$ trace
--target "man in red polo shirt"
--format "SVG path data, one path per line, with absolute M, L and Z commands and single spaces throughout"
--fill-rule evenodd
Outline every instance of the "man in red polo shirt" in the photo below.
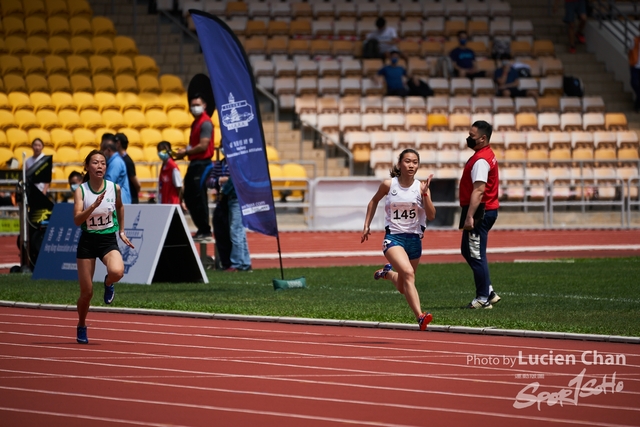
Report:
M 195 119 L 192 125 L 189 143 L 188 147 L 178 150 L 175 159 L 181 159 L 188 156 L 190 162 L 185 175 L 183 189 L 184 189 L 183 198 L 192 220 L 197 229 L 194 241 L 199 242 L 213 242 L 209 214 L 207 187 L 201 184 L 204 171 L 211 164 L 214 151 L 213 126 L 210 116 L 206 113 L 206 104 L 201 94 L 195 94 L 190 101 L 191 112 Z
M 497 219 L 499 204 L 498 200 L 499 178 L 498 164 L 494 153 L 489 145 L 493 127 L 485 121 L 475 121 L 470 130 L 467 145 L 476 152 L 466 163 L 459 186 L 460 205 L 462 209 L 459 228 L 463 230 L 461 248 L 461 253 L 473 271 L 476 288 L 476 297 L 465 307 L 471 309 L 491 309 L 492 305 L 500 301 L 500 297 L 495 293 L 491 284 L 486 253 L 488 234 Z

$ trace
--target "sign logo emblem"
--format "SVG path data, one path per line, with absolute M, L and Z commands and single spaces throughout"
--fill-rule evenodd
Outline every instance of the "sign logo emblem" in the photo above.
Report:
M 228 104 L 223 104 L 221 108 L 221 115 L 222 123 L 229 131 L 234 130 L 237 132 L 239 128 L 241 128 L 249 126 L 249 122 L 254 119 L 254 114 L 251 105 L 248 104 L 246 100 L 241 100 L 236 102 L 232 93 L 229 93 Z
M 125 228 L 125 234 L 134 246 L 136 248 L 131 248 L 123 243 L 122 240 L 118 239 L 119 248 L 122 255 L 124 266 L 124 273 L 128 274 L 130 268 L 136 264 L 143 241 L 144 229 L 138 229 L 137 226 L 140 219 L 141 212 L 140 210 L 133 224 L 133 228 Z

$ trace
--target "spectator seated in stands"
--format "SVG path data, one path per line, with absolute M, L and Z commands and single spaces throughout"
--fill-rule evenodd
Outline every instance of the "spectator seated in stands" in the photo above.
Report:
M 434 94 L 425 82 L 417 78 L 412 78 L 408 76 L 405 68 L 398 64 L 400 53 L 396 50 L 390 51 L 390 64 L 386 65 L 377 72 L 376 80 L 378 84 L 382 84 L 383 78 L 386 85 L 386 96 L 429 96 Z
M 538 97 L 538 91 L 531 89 L 527 90 L 519 89 L 519 79 L 524 78 L 531 77 L 531 74 L 529 66 L 525 64 L 504 59 L 502 62 L 502 67 L 497 68 L 494 73 L 494 81 L 497 89 L 496 96 L 511 97 Z
M 392 51 L 398 52 L 398 54 L 406 60 L 408 59 L 398 51 L 396 45 L 399 40 L 397 32 L 395 28 L 387 26 L 384 18 L 380 17 L 376 21 L 377 30 L 368 34 L 364 43 L 363 50 L 363 57 L 368 58 L 380 58 L 384 60 L 390 57 Z
M 449 55 L 452 62 L 453 70 L 453 75 L 456 77 L 465 77 L 472 78 L 485 76 L 485 72 L 477 70 L 475 54 L 473 50 L 469 49 L 466 45 L 468 38 L 466 31 L 458 31 L 458 38 L 459 46 L 452 50 Z

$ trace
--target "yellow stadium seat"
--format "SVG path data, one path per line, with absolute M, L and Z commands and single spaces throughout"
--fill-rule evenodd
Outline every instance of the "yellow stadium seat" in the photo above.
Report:
M 113 41 L 116 52 L 118 55 L 131 56 L 135 56 L 139 54 L 135 41 L 132 38 L 124 36 L 116 36 Z
M 50 188 L 59 189 L 64 189 L 68 188 L 68 176 L 69 175 L 65 176 L 64 169 L 62 166 L 56 166 L 54 165 L 52 169 L 52 180 Z
M 11 16 L 7 16 L 2 19 L 2 25 L 4 29 L 4 33 L 5 37 L 12 36 L 26 37 L 26 31 L 22 17 Z
M 307 177 L 306 169 L 302 165 L 294 163 L 287 163 L 282 166 L 283 177 L 287 178 L 285 185 L 291 192 L 290 197 L 297 199 L 304 199 L 305 191 L 300 189 L 293 189 L 290 187 L 306 187 L 307 185 L 306 181 Z
M 43 129 L 33 128 L 28 131 L 28 141 L 32 141 L 37 138 L 41 140 L 46 148 L 47 146 L 52 147 L 53 145 L 51 139 L 50 132 Z
M 143 147 L 152 146 L 156 146 L 159 142 L 163 140 L 163 134 L 157 129 L 148 128 L 140 130 L 140 137 Z M 173 144 L 173 141 L 169 140 L 168 141 Z M 166 128 L 163 132 L 167 130 Z
M 170 110 L 175 109 L 186 111 L 188 110 L 188 101 L 180 95 L 176 93 L 163 92 L 159 95 L 159 99 L 164 109 L 167 114 Z
M 75 129 L 83 127 L 79 115 L 77 112 L 69 110 L 63 110 L 58 113 L 58 119 L 63 128 L 72 131 Z
M 66 37 L 60 36 L 54 36 L 49 39 L 49 47 L 52 54 L 63 56 L 67 56 L 72 54 L 73 50 L 69 41 Z
M 3 110 L 12 111 L 11 104 L 10 106 L 9 102 L 8 98 L 6 94 L 2 92 L 0 92 L 0 110 Z
M 64 92 L 71 93 L 72 91 L 71 84 L 69 80 L 66 76 L 60 75 L 51 75 L 47 78 L 50 90 L 52 93 L 59 92 Z
M 5 43 L 4 38 L 0 37 L 0 54 L 6 54 L 7 52 L 6 46 Z M 0 25 L 0 32 L 2 31 L 1 24 Z
M 112 38 L 117 35 L 113 22 L 108 17 L 97 16 L 93 17 L 91 22 L 93 29 L 93 36 L 103 36 Z
M 35 114 L 31 111 L 27 110 L 19 110 L 14 113 L 15 120 L 19 128 L 26 131 L 32 128 L 36 128 L 40 127 L 37 119 Z
M 106 92 L 117 93 L 116 86 L 113 79 L 109 76 L 105 75 L 92 75 L 93 85 L 96 92 L 100 92 L 101 91 Z
M 46 17 L 46 9 L 43 1 L 39 0 L 30 0 L 28 1 L 23 1 L 23 5 L 24 13 L 25 18 L 34 16 L 42 18 Z
M 277 150 L 273 146 L 269 145 L 266 146 L 266 150 L 267 160 L 270 162 L 275 161 L 279 161 L 279 154 Z
M 155 61 L 152 57 L 143 55 L 139 55 L 134 58 L 135 71 L 137 75 L 151 74 L 155 77 L 157 77 L 159 73 L 159 69 Z
M 79 147 L 78 152 L 79 150 L 79 156 L 82 162 L 84 163 L 84 161 L 91 151 L 99 149 L 99 145 L 94 141 L 93 145 L 91 144 L 86 145 Z
M 0 129 L 6 132 L 8 129 L 17 127 L 17 122 L 16 124 L 15 118 L 12 112 L 4 110 L 0 110 Z
M 122 92 L 131 92 L 138 93 L 139 91 L 138 85 L 134 77 L 127 75 L 122 74 L 116 76 L 115 80 L 115 84 L 117 91 Z
M 271 178 L 273 190 L 273 196 L 275 201 L 280 201 L 282 197 L 281 188 L 284 188 L 285 182 L 283 179 L 283 173 L 281 165 L 269 163 L 268 165 L 270 178 Z
M 33 111 L 33 105 L 30 98 L 26 93 L 22 92 L 10 92 L 7 97 L 9 104 L 11 107 L 11 111 L 15 113 L 16 111 L 20 110 L 24 110 Z
M 118 111 L 112 110 L 107 110 L 102 112 L 103 121 L 106 126 L 118 130 L 125 127 L 124 118 L 122 114 Z
M 133 62 L 130 57 L 120 55 L 116 55 L 111 58 L 112 63 L 112 67 L 115 75 L 126 74 L 135 75 L 135 70 Z
M 69 27 L 71 32 L 71 36 L 80 36 L 89 37 L 93 36 L 93 31 L 91 23 L 87 18 L 76 16 L 69 19 Z
M 47 19 L 47 24 L 49 35 L 49 37 L 58 36 L 67 37 L 71 37 L 71 32 L 68 20 L 59 16 L 55 16 Z
M 77 148 L 85 146 L 95 146 L 95 133 L 90 130 L 82 128 L 77 128 L 79 129 L 74 129 L 72 133 L 75 144 Z
M 83 92 L 73 93 L 73 101 L 77 107 L 78 111 L 80 112 L 84 110 L 94 110 L 99 111 L 99 107 L 95 100 L 93 93 Z
M 145 116 L 149 127 L 161 130 L 170 126 L 169 121 L 166 114 L 161 110 L 150 110 L 145 113 Z
M 50 54 L 51 52 L 48 41 L 43 37 L 37 36 L 27 37 L 26 41 L 27 47 L 31 55 L 44 56 Z
M 13 151 L 8 148 L 3 146 L 4 147 L 0 147 L 0 166 L 4 166 L 14 155 L 13 156 Z
M 144 74 L 146 75 L 141 75 L 137 77 L 138 85 L 139 89 L 141 93 L 153 93 L 157 94 L 161 93 L 161 88 L 159 82 L 157 78 L 148 74 Z
M 91 67 L 88 60 L 84 56 L 76 55 L 71 55 L 67 57 L 67 63 L 69 74 L 74 75 L 76 74 L 87 75 L 87 76 L 91 74 Z
M 142 110 L 145 111 L 153 110 L 154 109 L 164 111 L 164 106 L 158 94 L 148 92 L 144 92 L 139 95 L 138 99 L 140 103 Z
M 427 126 L 429 131 L 444 131 L 448 130 L 448 119 L 446 115 L 442 114 L 429 114 L 427 118 Z
M 145 115 L 141 112 L 136 110 L 128 110 L 123 113 L 125 126 L 139 130 L 148 127 Z
M 55 150 L 50 146 L 46 146 L 46 144 L 43 148 L 42 153 L 45 155 L 53 155 L 55 154 Z
M 65 177 L 65 181 L 67 181 L 66 187 L 64 188 L 68 188 L 68 178 L 72 172 L 78 172 L 84 175 L 84 166 L 82 165 L 68 165 L 63 168 L 63 173 Z M 84 163 L 86 156 L 82 157 L 79 154 L 78 158 L 80 163 Z
M 4 41 L 5 43 L 5 48 L 8 53 L 14 55 L 24 55 L 29 53 L 29 49 L 28 49 L 26 41 L 23 37 L 19 36 L 6 36 Z
M 94 49 L 91 41 L 89 38 L 81 36 L 76 36 L 71 38 L 70 44 L 74 55 L 85 56 L 89 56 L 94 53 Z
M 96 92 L 94 96 L 95 103 L 98 105 L 100 111 L 104 113 L 105 111 L 110 110 L 121 111 L 121 106 L 118 100 L 117 96 L 112 93 L 108 92 Z
M 184 111 L 176 109 L 168 111 L 167 116 L 169 122 L 172 127 L 180 129 L 185 129 L 190 128 L 193 121 L 192 116 Z
M 180 94 L 185 93 L 185 90 L 182 82 L 180 78 L 174 75 L 165 74 L 160 77 L 160 84 L 163 92 L 169 92 L 176 93 Z
M 142 145 L 141 139 L 140 132 L 135 129 L 124 127 L 126 128 L 119 129 L 119 132 L 124 134 L 126 135 L 129 142 L 129 146 L 137 146 L 141 147 Z
M 73 147 L 69 146 L 61 146 L 56 148 L 56 152 L 54 155 L 54 162 L 59 163 L 76 163 L 81 161 L 79 156 L 79 152 Z
M 85 0 L 67 0 L 68 8 L 69 17 L 82 16 L 87 18 L 91 18 L 93 14 L 93 11 L 89 3 Z
M 20 129 L 16 128 L 6 129 L 6 137 L 11 150 L 13 150 L 17 147 L 26 146 L 30 147 L 31 141 L 29 140 L 27 131 Z
M 607 130 L 614 130 L 623 131 L 628 129 L 627 119 L 624 113 L 605 113 L 605 126 Z
M 136 175 L 141 184 L 141 188 L 144 191 L 152 191 L 156 189 L 157 185 L 157 178 L 152 174 L 151 169 L 148 165 L 136 165 Z M 157 151 L 155 153 L 155 159 L 149 156 L 152 153 L 143 153 L 145 159 L 151 158 L 154 160 L 146 160 L 149 161 L 153 161 L 158 160 Z
M 34 36 L 41 36 L 48 37 L 49 35 L 47 26 L 46 22 L 42 17 L 36 16 L 30 16 L 25 19 L 25 28 L 27 37 Z
M 75 147 L 75 143 L 73 135 L 70 131 L 63 129 L 53 129 L 51 132 L 51 141 L 53 145 L 56 150 L 63 146 Z M 55 157 L 53 161 L 56 161 Z
M 141 162 L 145 161 L 144 153 L 141 147 L 133 147 L 129 146 L 127 150 L 127 153 L 134 162 Z
M 26 75 L 26 83 L 29 93 L 38 92 L 49 92 L 49 86 L 47 80 L 41 75 L 36 74 Z
M 112 41 L 109 37 L 99 36 L 92 39 L 93 50 L 96 55 L 102 55 L 112 57 L 116 52 Z
M 2 55 L 0 58 L 0 72 L 3 76 L 10 74 L 23 74 L 24 70 L 23 64 L 18 56 L 12 55 Z
M 157 152 L 157 147 L 155 147 L 150 145 L 146 147 L 143 147 L 143 152 L 145 160 L 149 162 L 154 162 L 159 160 Z
M 51 17 L 58 16 L 68 19 L 68 11 L 67 2 L 64 0 L 46 0 L 46 4 L 47 16 Z
M 44 67 L 47 75 L 58 74 L 66 75 L 69 74 L 69 68 L 67 65 L 67 61 L 65 61 L 63 57 L 58 55 L 47 55 L 44 59 Z
M 98 111 L 86 109 L 81 111 L 80 114 L 81 121 L 85 128 L 89 129 L 94 130 L 104 127 L 104 123 L 102 119 L 102 116 Z
M 36 113 L 37 121 L 40 127 L 47 130 L 51 130 L 56 128 L 63 127 L 56 113 L 50 110 L 41 110 Z M 70 113 L 74 113 L 70 111 Z
M 73 92 L 93 92 L 94 86 L 91 79 L 87 76 L 77 74 L 79 75 L 72 75 L 70 78 L 70 82 Z M 103 76 L 93 76 L 96 77 L 105 77 Z
M 26 55 L 22 57 L 22 63 L 24 70 L 25 75 L 36 74 L 45 75 L 46 71 L 44 63 L 41 57 L 32 55 Z
M 1 77 L 0 80 L 0 92 L 4 93 L 5 92 L 4 83 Z M 1 38 L 0 40 L 1 42 Z
M 14 74 L 4 75 L 4 81 L 5 89 L 7 93 L 19 91 L 20 92 L 28 92 L 26 82 L 22 76 Z
M 35 112 L 42 110 L 49 110 L 56 111 L 56 108 L 51 97 L 48 93 L 40 92 L 34 92 L 29 96 Z
M 119 92 L 114 96 L 122 112 L 132 109 L 142 111 L 143 108 L 141 104 L 137 94 L 130 92 Z
M 93 75 L 101 74 L 105 74 L 111 76 L 113 73 L 113 69 L 112 64 L 108 57 L 99 55 L 92 55 L 89 59 L 90 68 Z
M 21 168 L 23 161 L 24 158 L 25 160 L 33 155 L 33 151 L 31 147 L 29 146 L 19 146 L 13 150 L 14 156 L 18 161 L 19 165 Z
M 0 146 L 7 147 L 9 146 L 9 142 L 8 142 L 6 134 L 4 131 L 0 130 Z
M 77 111 L 78 107 L 73 99 L 72 94 L 65 92 L 53 92 L 51 95 L 51 99 L 56 111 L 58 112 L 62 110 L 68 109 L 73 111 Z
M 166 140 L 172 144 L 172 146 L 177 146 L 181 147 L 186 145 L 184 138 L 184 132 L 178 129 L 172 128 L 167 128 L 162 130 L 162 140 Z

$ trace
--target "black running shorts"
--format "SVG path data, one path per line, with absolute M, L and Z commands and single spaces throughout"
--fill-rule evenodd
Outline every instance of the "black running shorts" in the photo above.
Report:
M 119 249 L 116 238 L 116 233 L 103 234 L 91 233 L 83 231 L 80 238 L 77 248 L 77 259 L 92 259 L 99 258 L 101 261 L 105 255 L 113 250 L 119 251 Z

